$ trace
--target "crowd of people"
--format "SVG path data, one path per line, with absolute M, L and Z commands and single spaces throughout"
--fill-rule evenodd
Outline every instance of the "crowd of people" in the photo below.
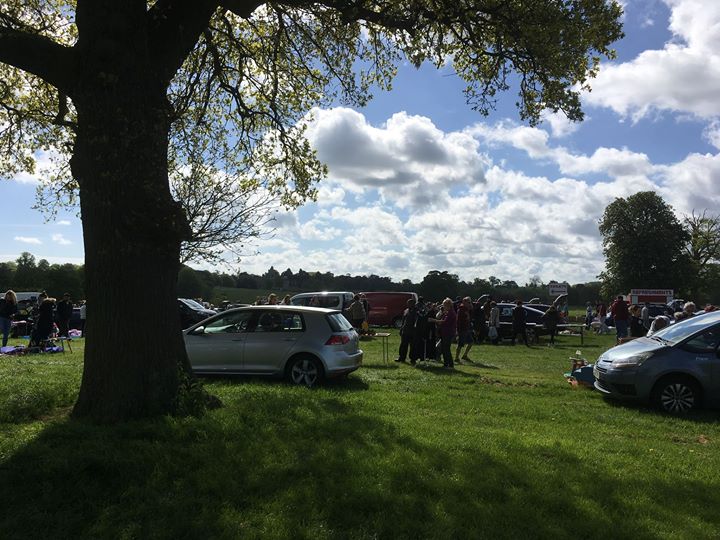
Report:
M 473 363 L 469 355 L 474 345 L 487 341 L 494 345 L 498 345 L 501 338 L 500 325 L 500 310 L 497 303 L 490 296 L 473 302 L 470 297 L 459 298 L 454 301 L 448 298 L 439 303 L 426 303 L 421 296 L 417 302 L 413 299 L 408 300 L 403 316 L 400 331 L 401 340 L 396 362 L 404 362 L 409 360 L 412 365 L 428 360 L 442 361 L 444 367 L 452 369 L 456 365 L 464 362 Z M 526 346 L 530 347 L 527 329 L 527 317 L 522 300 L 517 300 L 512 311 L 512 326 L 509 340 L 513 346 L 519 337 Z M 553 304 L 545 312 L 542 318 L 543 325 L 547 330 L 550 337 L 550 343 L 554 344 L 556 332 L 562 318 L 561 308 Z
M 598 301 L 593 312 L 591 303 L 587 302 L 586 315 L 586 327 L 590 328 L 592 322 L 596 319 L 598 323 L 596 331 L 597 335 L 610 333 L 610 329 L 607 323 L 609 315 L 612 320 L 615 330 L 618 343 L 652 334 L 673 323 L 686 319 L 695 315 L 699 309 L 693 301 L 684 303 L 681 310 L 677 311 L 673 310 L 671 306 L 665 306 L 662 313 L 651 317 L 650 310 L 650 303 L 646 302 L 641 304 L 629 304 L 621 294 L 610 303 L 609 309 L 603 301 Z M 714 311 L 718 308 L 711 304 L 706 304 L 704 312 Z
M 72 301 L 70 293 L 65 293 L 61 300 L 51 297 L 44 291 L 39 294 L 36 301 L 29 304 L 21 305 L 14 291 L 8 290 L 0 301 L 0 331 L 2 335 L 2 346 L 6 347 L 11 333 L 13 322 L 26 324 L 25 333 L 30 335 L 29 347 L 40 347 L 54 337 L 68 337 L 70 333 L 70 323 L 75 305 Z M 84 325 L 86 318 L 86 304 L 82 302 L 77 306 L 80 310 L 80 332 L 84 334 Z

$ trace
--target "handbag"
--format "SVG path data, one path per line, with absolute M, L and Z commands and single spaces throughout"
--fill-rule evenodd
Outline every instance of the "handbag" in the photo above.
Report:
M 492 339 L 496 339 L 498 336 L 498 331 L 496 327 L 494 326 L 490 326 L 488 329 L 488 336 Z

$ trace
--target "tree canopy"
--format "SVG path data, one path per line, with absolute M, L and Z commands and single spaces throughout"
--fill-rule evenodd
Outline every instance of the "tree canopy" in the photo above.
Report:
M 606 258 L 606 269 L 600 276 L 605 294 L 611 296 L 619 293 L 626 294 L 633 288 L 663 288 L 686 291 L 688 286 L 688 259 L 683 254 L 690 236 L 670 206 L 655 192 L 638 192 L 626 198 L 616 198 L 605 210 L 599 226 Z
M 177 199 L 176 179 L 192 187 L 202 178 L 228 178 L 238 187 L 229 193 L 257 193 L 290 208 L 315 195 L 314 183 L 326 173 L 304 135 L 308 110 L 338 100 L 353 105 L 365 105 L 375 88 L 390 89 L 397 62 L 450 64 L 467 84 L 465 94 L 471 106 L 486 115 L 502 92 L 515 86 L 520 117 L 535 124 L 544 110 L 562 111 L 572 120 L 582 119 L 579 95 L 597 71 L 600 57 L 612 57 L 611 44 L 621 36 L 621 7 L 605 0 L 341 0 L 264 2 L 259 0 L 5 0 L 0 8 L 0 175 L 32 172 L 41 153 L 55 164 L 44 176 L 54 201 L 79 201 L 84 231 L 87 301 L 92 306 L 81 393 L 73 414 L 103 421 L 171 412 L 178 406 L 178 366 L 189 369 L 178 325 L 164 315 L 174 308 L 181 243 L 193 240 L 192 215 Z M 130 294 L 144 299 L 147 308 L 131 321 L 121 321 L 114 311 Z M 131 341 L 140 352 L 125 347 Z

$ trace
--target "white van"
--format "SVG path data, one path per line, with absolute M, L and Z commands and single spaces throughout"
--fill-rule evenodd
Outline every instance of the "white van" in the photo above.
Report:
M 24 302 L 28 302 L 33 303 L 37 302 L 37 299 L 41 293 L 39 292 L 15 292 L 18 303 Z
M 342 311 L 346 309 L 353 302 L 354 293 L 345 291 L 339 292 L 333 292 L 324 291 L 320 292 L 315 292 L 301 293 L 296 295 L 291 298 L 291 304 L 295 305 L 317 307 L 336 309 Z

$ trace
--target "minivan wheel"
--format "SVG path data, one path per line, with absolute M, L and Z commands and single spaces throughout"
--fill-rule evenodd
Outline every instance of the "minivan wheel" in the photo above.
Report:
M 296 385 L 304 385 L 310 388 L 322 380 L 323 372 L 320 362 L 315 358 L 311 356 L 299 356 L 292 359 L 288 367 L 288 377 L 289 381 Z
M 700 390 L 697 384 L 689 378 L 683 377 L 671 377 L 661 380 L 654 389 L 652 400 L 656 406 L 665 412 L 673 414 L 683 414 L 699 407 L 701 396 Z

